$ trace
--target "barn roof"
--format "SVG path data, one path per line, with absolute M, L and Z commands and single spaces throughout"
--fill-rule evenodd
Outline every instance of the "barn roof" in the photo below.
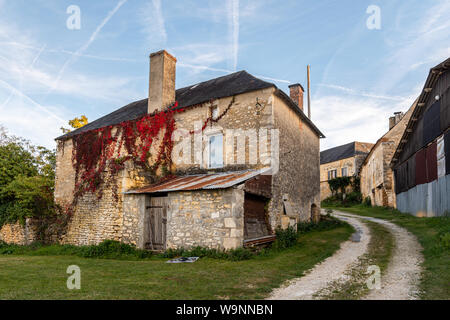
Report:
M 432 89 L 435 85 L 441 75 L 445 72 L 450 69 L 450 57 L 445 60 L 434 67 L 430 69 L 429 73 L 421 93 L 417 100 L 417 106 L 413 112 L 394 154 L 390 165 L 392 167 L 396 166 L 404 147 L 408 141 L 409 137 L 415 129 L 418 120 L 423 114 L 425 110 L 426 103 L 430 97 Z
M 240 71 L 231 74 L 206 81 L 176 90 L 176 100 L 178 103 L 178 108 L 184 108 L 206 102 L 212 99 L 227 97 L 253 91 L 272 87 L 277 89 L 276 94 L 286 101 L 291 109 L 293 109 L 320 137 L 324 137 L 320 131 L 312 122 L 295 104 L 292 100 L 272 83 L 264 81 L 253 76 L 245 71 Z M 133 102 L 80 128 L 59 137 L 55 140 L 63 140 L 84 132 L 112 125 L 116 125 L 122 122 L 136 119 L 146 114 L 148 109 L 148 98 Z
M 229 188 L 246 181 L 261 174 L 268 173 L 271 168 L 266 168 L 258 170 L 253 170 L 235 171 L 219 173 L 189 175 L 176 177 L 166 181 L 126 192 L 126 194 L 140 194 L 163 193 L 178 191 L 208 190 Z

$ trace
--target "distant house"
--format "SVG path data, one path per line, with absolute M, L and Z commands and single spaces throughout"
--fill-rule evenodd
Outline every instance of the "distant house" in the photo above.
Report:
M 328 181 L 335 178 L 346 176 L 357 176 L 359 172 L 362 163 L 374 144 L 362 142 L 352 142 L 347 144 L 328 149 L 320 152 L 320 195 L 321 201 L 332 195 L 329 186 Z
M 362 164 L 360 172 L 360 178 L 361 192 L 364 199 L 370 197 L 372 206 L 383 206 L 396 207 L 396 201 L 395 197 L 393 172 L 390 166 L 390 162 L 404 132 L 407 124 L 417 104 L 417 100 L 404 115 L 402 112 L 396 112 L 393 116 L 389 118 L 389 131 L 381 137 L 372 148 Z
M 417 101 L 417 106 L 413 112 L 391 162 L 394 171 L 396 200 L 397 207 L 400 211 L 410 213 L 419 216 L 441 216 L 450 211 L 450 81 L 450 58 L 431 69 L 422 91 Z
M 303 111 L 303 87 L 298 84 L 290 85 L 290 96 L 271 84 L 242 71 L 175 90 L 176 59 L 164 50 L 150 55 L 150 73 L 149 98 L 133 102 L 79 129 L 58 138 L 55 197 L 61 205 L 70 204 L 71 218 L 60 241 L 77 245 L 96 244 L 107 238 L 133 244 L 141 248 L 159 249 L 199 246 L 228 249 L 271 240 L 277 227 L 285 227 L 310 218 L 320 207 L 319 165 L 320 139 L 324 136 Z M 92 154 L 97 154 L 102 162 L 92 165 Z M 175 138 L 167 130 L 175 127 L 180 135 Z M 79 193 L 79 187 L 87 186 L 88 190 Z M 99 146 L 107 148 L 105 152 L 99 153 Z M 152 167 L 162 163 L 153 174 Z M 155 130 L 164 124 L 166 129 Z M 160 151 L 169 150 L 169 154 Z

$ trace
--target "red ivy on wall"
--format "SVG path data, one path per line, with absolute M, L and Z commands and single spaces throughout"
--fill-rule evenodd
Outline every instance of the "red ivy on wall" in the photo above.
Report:
M 176 128 L 174 114 L 184 112 L 183 108 L 177 109 L 179 103 L 175 103 L 164 111 L 153 114 L 148 114 L 134 120 L 126 121 L 113 126 L 104 127 L 82 133 L 73 137 L 72 163 L 75 170 L 75 177 L 74 206 L 80 196 L 88 192 L 95 193 L 101 198 L 103 189 L 111 185 L 116 200 L 118 200 L 116 177 L 119 171 L 125 168 L 125 161 L 132 161 L 135 167 L 140 167 L 155 174 L 159 167 L 164 171 L 170 170 L 172 162 L 171 156 L 174 144 L 172 138 L 172 134 Z M 228 112 L 235 100 L 234 96 L 227 108 L 216 118 L 208 117 L 202 126 L 201 131 L 205 130 L 209 122 L 217 122 Z M 163 136 L 154 162 L 150 165 L 151 152 L 153 143 L 160 138 L 160 133 L 164 131 Z M 190 134 L 196 133 L 192 130 Z M 114 133 L 113 128 L 117 129 Z
M 173 145 L 172 136 L 175 126 L 174 114 L 185 110 L 177 109 L 178 103 L 176 102 L 166 110 L 152 115 L 148 114 L 137 119 L 123 122 L 117 125 L 105 127 L 85 132 L 75 136 L 73 140 L 72 162 L 75 170 L 75 201 L 81 196 L 87 192 L 97 193 L 98 197 L 102 196 L 102 189 L 106 186 L 116 186 L 114 182 L 118 172 L 124 168 L 126 161 L 132 161 L 134 165 L 154 172 L 159 168 L 170 168 Z M 163 136 L 155 161 L 150 165 L 151 149 L 153 144 L 164 130 Z M 114 194 L 117 199 L 117 189 L 113 188 Z M 113 135 L 113 128 L 117 129 Z

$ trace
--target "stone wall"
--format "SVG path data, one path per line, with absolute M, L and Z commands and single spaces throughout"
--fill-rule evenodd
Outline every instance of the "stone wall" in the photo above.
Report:
M 146 207 L 149 203 L 148 195 L 144 194 L 129 194 L 125 195 L 124 194 L 123 209 L 122 240 L 123 242 L 135 245 L 140 248 L 144 248 L 146 240 L 144 235 L 145 227 L 144 229 Z
M 228 249 L 235 248 L 242 246 L 244 237 L 243 231 L 244 223 L 244 214 L 243 210 L 244 196 L 244 191 L 240 187 L 221 190 L 213 190 L 209 191 L 205 190 L 188 192 L 174 192 L 169 194 L 169 207 L 167 217 L 167 247 L 169 248 L 202 246 L 212 248 Z
M 223 114 L 230 104 L 232 97 L 222 98 L 187 109 L 183 112 L 175 115 L 176 123 L 178 131 L 187 135 L 189 131 L 196 130 L 190 137 L 191 154 L 183 155 L 183 145 L 179 136 L 174 137 L 175 145 L 172 157 L 174 162 L 173 169 L 178 174 L 201 173 L 216 171 L 227 171 L 252 168 L 257 169 L 265 166 L 259 157 L 253 163 L 250 159 L 250 152 L 257 149 L 250 149 L 250 144 L 256 147 L 258 141 L 249 141 L 249 136 L 253 133 L 258 137 L 260 128 L 273 128 L 272 109 L 272 88 L 237 95 L 232 106 L 218 122 L 210 122 L 202 133 L 201 128 L 207 118 L 211 116 L 211 108 L 218 108 L 218 115 Z M 208 143 L 209 136 L 215 134 L 223 134 L 223 144 L 224 166 L 218 169 L 211 169 L 207 167 Z M 245 153 L 239 151 L 240 142 L 245 145 Z M 262 107 L 257 106 L 257 101 Z
M 355 163 L 356 157 L 351 157 L 336 161 L 327 163 L 320 165 L 320 199 L 321 201 L 331 196 L 332 194 L 328 182 L 328 171 L 333 170 L 337 170 L 337 177 L 342 177 L 342 168 L 347 168 L 347 175 L 352 176 L 356 174 L 357 170 Z
M 285 104 L 282 100 L 275 96 L 274 101 L 274 127 L 278 129 L 280 133 L 279 140 L 279 169 L 278 173 L 273 175 L 273 198 L 269 206 L 270 222 L 273 230 L 281 224 L 281 219 L 284 213 L 283 202 L 283 197 L 287 196 L 297 220 L 305 221 L 311 219 L 311 208 L 313 204 L 320 208 L 320 188 L 319 183 L 320 171 L 320 141 L 317 135 L 305 122 L 300 119 L 296 113 Z
M 31 219 L 26 219 L 25 224 L 20 224 L 22 223 L 17 222 L 13 224 L 4 224 L 0 229 L 0 241 L 3 241 L 7 243 L 23 245 L 31 244 L 39 239 L 38 234 L 38 227 L 37 222 Z
M 125 204 L 122 192 L 151 183 L 150 178 L 145 176 L 144 172 L 137 172 L 128 162 L 126 169 L 121 172 L 116 184 L 105 187 L 101 199 L 92 194 L 86 194 L 78 200 L 72 217 L 68 225 L 67 232 L 60 241 L 64 243 L 71 243 L 79 245 L 90 244 L 96 244 L 106 239 L 111 239 L 138 244 L 140 240 L 136 233 L 140 231 L 133 230 L 138 224 L 129 216 L 124 216 L 123 209 Z M 274 89 L 270 88 L 236 96 L 233 105 L 221 120 L 208 126 L 204 133 L 225 133 L 227 129 L 253 129 L 257 130 L 261 127 L 269 127 L 272 122 L 272 102 L 271 97 Z M 229 141 L 224 140 L 224 167 L 214 170 L 207 168 L 205 161 L 199 164 L 194 157 L 195 153 L 191 153 L 191 161 L 187 163 L 176 160 L 184 154 L 176 154 L 176 146 L 173 155 L 174 165 L 172 169 L 178 175 L 250 168 L 258 169 L 266 166 L 258 159 L 257 163 L 250 163 L 249 156 L 249 141 L 244 140 L 246 144 L 244 157 L 238 152 L 237 145 L 242 134 Z M 69 205 L 73 199 L 75 173 L 72 163 L 72 139 L 63 142 L 59 142 L 57 150 L 55 196 L 56 202 L 64 206 Z M 175 115 L 177 128 L 189 131 L 196 129 L 195 124 L 200 124 L 200 129 L 204 122 L 211 114 L 211 106 L 218 107 L 220 115 L 228 106 L 233 98 L 227 97 L 202 104 Z M 204 161 L 208 142 L 207 139 L 200 139 L 200 158 Z M 113 189 L 117 190 L 119 196 L 117 202 L 113 194 Z M 264 107 L 261 111 L 256 105 L 258 101 Z M 245 161 L 241 165 L 237 159 L 243 157 Z M 152 150 L 154 152 L 160 143 L 155 143 Z M 191 135 L 193 145 L 195 141 L 195 135 Z M 120 154 L 125 155 L 124 149 Z
M 194 152 L 186 156 L 190 162 L 182 159 L 185 155 L 175 136 L 175 147 L 172 156 L 174 163 L 172 171 L 179 175 L 266 167 L 265 159 L 270 153 L 271 139 L 269 135 L 266 153 L 260 151 L 260 140 L 256 141 L 257 161 L 252 163 L 250 154 L 256 150 L 252 148 L 246 131 L 238 131 L 236 136 L 227 140 L 227 130 L 234 129 L 253 130 L 258 138 L 260 129 L 280 128 L 280 165 L 279 172 L 273 176 L 273 199 L 269 207 L 270 226 L 273 230 L 280 225 L 283 214 L 282 196 L 288 196 L 297 219 L 306 220 L 310 218 L 312 204 L 320 206 L 319 167 L 319 137 L 282 101 L 274 95 L 274 87 L 238 95 L 228 112 L 216 123 L 209 124 L 204 133 L 205 135 L 219 133 L 224 133 L 224 168 L 211 169 L 206 166 L 205 156 L 208 148 L 208 139 L 196 140 L 196 134 L 191 136 L 190 146 L 198 144 L 196 150 L 199 155 Z M 134 244 L 142 248 L 145 241 L 144 228 L 145 196 L 124 196 L 123 192 L 150 183 L 151 179 L 127 164 L 126 169 L 121 172 L 115 184 L 105 187 L 101 199 L 92 194 L 83 195 L 78 201 L 62 242 L 80 245 L 98 243 L 106 239 L 111 239 Z M 169 214 L 167 234 L 167 247 L 202 245 L 212 247 L 232 248 L 243 244 L 243 189 L 230 189 L 231 191 L 199 191 L 182 193 L 176 192 L 169 194 Z M 57 157 L 55 197 L 57 203 L 66 205 L 72 202 L 73 196 L 75 174 L 72 163 L 72 140 L 58 144 Z M 211 107 L 218 107 L 218 113 L 222 114 L 232 100 L 231 96 L 193 107 L 175 115 L 177 129 L 183 129 L 187 132 L 196 129 L 200 129 L 205 120 L 211 115 Z M 245 154 L 240 152 L 238 146 L 241 140 L 245 144 Z M 113 188 L 118 190 L 118 200 L 113 196 Z M 153 151 L 158 147 L 158 143 L 153 146 Z
M 394 189 L 394 185 L 393 172 L 390 166 L 390 163 L 408 122 L 415 107 L 414 104 L 396 125 L 378 140 L 367 157 L 363 162 L 361 169 L 361 191 L 363 198 L 370 197 L 373 206 L 383 206 L 396 207 L 396 197 Z

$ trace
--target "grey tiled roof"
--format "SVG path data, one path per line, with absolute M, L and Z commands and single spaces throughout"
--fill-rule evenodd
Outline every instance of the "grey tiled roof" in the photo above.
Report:
M 339 146 L 329 149 L 320 152 L 320 164 L 323 164 L 336 161 L 339 160 L 352 157 L 355 155 L 355 142 L 352 142 L 347 144 Z
M 182 88 L 176 90 L 176 101 L 178 101 L 178 108 L 184 108 L 206 102 L 212 99 L 227 97 L 248 92 L 272 87 L 277 88 L 274 84 L 259 79 L 250 74 L 245 71 L 240 71 L 228 75 L 213 79 L 190 86 Z M 63 140 L 84 132 L 112 125 L 118 124 L 122 122 L 136 119 L 146 114 L 148 106 L 148 98 L 133 102 L 78 129 L 57 138 L 55 140 Z M 323 137 L 323 135 L 315 126 L 292 101 L 288 96 L 282 93 L 277 89 L 278 94 L 280 94 L 286 99 L 290 100 L 290 107 L 299 110 L 295 110 L 312 128 L 319 136 Z

